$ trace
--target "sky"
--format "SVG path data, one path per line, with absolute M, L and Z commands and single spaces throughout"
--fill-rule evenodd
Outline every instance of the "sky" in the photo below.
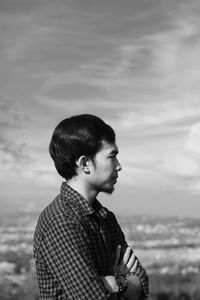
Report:
M 48 152 L 48 147 L 53 130 L 60 121 L 70 116 L 85 113 L 95 114 L 102 118 L 115 129 L 119 151 L 119 158 L 122 168 L 115 191 L 111 196 L 100 194 L 98 199 L 106 206 L 116 213 L 169 216 L 170 215 L 200 217 L 200 98 L 200 2 L 196 0 L 65 0 L 0 0 L 0 170 L 0 198 L 1 212 L 21 210 L 42 210 L 59 192 L 62 179 L 57 174 Z

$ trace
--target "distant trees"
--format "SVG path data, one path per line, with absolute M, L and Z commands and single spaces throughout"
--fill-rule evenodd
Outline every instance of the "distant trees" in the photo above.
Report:
M 163 300 L 199 300 L 200 298 L 200 291 L 198 291 L 196 290 L 193 295 L 190 295 L 186 292 L 181 292 L 177 294 L 176 295 L 173 291 L 167 292 L 159 292 L 155 297 L 150 299 Z
M 19 284 L 10 280 L 6 278 L 3 279 L 0 284 L 0 300 L 39 300 L 38 291 L 35 275 L 35 274 L 30 272 L 26 274 L 26 277 L 23 283 Z
M 8 251 L 5 254 L 1 254 L 0 259 L 1 261 L 5 261 L 10 263 L 14 263 L 15 265 L 15 272 L 16 274 L 20 274 L 22 272 L 29 272 L 30 270 L 30 263 L 32 256 L 32 254 L 29 254 L 25 252 L 20 252 Z
M 200 279 L 200 275 L 194 274 L 189 276 L 189 274 L 186 274 L 186 276 L 182 276 L 181 274 L 177 275 L 171 275 L 167 274 L 163 275 L 153 274 L 149 276 L 150 278 L 150 295 L 149 300 L 200 300 L 200 284 L 199 286 Z

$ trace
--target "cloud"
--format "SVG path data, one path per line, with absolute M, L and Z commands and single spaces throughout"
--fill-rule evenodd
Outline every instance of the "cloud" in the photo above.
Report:
M 46 94 L 47 94 L 49 98 L 57 99 L 76 100 L 92 99 L 94 100 L 100 98 L 100 99 L 104 98 L 105 99 L 107 95 L 107 94 L 106 90 L 98 86 L 93 85 L 88 83 L 83 83 L 79 82 L 69 83 L 66 82 L 65 84 L 58 84 L 55 86 L 50 88 Z
M 138 190 L 142 189 L 144 192 L 144 190 L 153 191 L 161 191 L 167 190 L 171 188 L 174 188 L 174 184 L 169 179 L 156 169 L 154 165 L 149 166 L 151 165 L 142 166 L 142 163 L 139 162 L 139 163 L 135 165 L 134 163 L 130 164 L 130 163 L 123 165 L 123 169 L 122 173 L 119 174 L 119 184 L 120 182 L 123 187 L 128 187 L 137 188 Z
M 169 196 L 176 198 L 176 191 L 191 195 L 199 192 L 199 123 L 200 111 L 199 96 L 200 90 L 199 86 L 200 66 L 199 60 L 200 40 L 199 2 L 194 0 L 189 1 L 159 0 L 124 1 L 106 0 L 99 1 L 85 0 L 73 0 L 56 2 L 51 0 L 0 0 L 1 60 L 0 70 L 2 74 L 0 79 L 1 93 L 5 101 L 0 101 L 0 113 L 1 137 L 0 141 L 1 167 L 6 177 L 1 180 L 1 188 L 5 186 L 9 178 L 16 195 L 20 195 L 19 188 L 30 196 L 41 191 L 45 193 L 55 186 L 56 174 L 52 163 L 47 159 L 48 153 L 47 147 L 50 137 L 50 131 L 61 119 L 73 114 L 87 112 L 99 115 L 115 128 L 120 142 L 120 154 L 124 168 L 119 177 L 121 183 L 132 191 L 132 186 L 141 191 L 148 190 L 147 197 L 153 198 L 151 191 L 169 191 Z M 27 115 L 31 117 L 27 122 Z M 9 191 L 9 198 L 13 192 Z
M 200 184 L 200 122 L 187 126 L 183 132 L 178 134 L 172 138 L 172 134 L 165 135 L 162 133 L 159 138 L 155 135 L 145 138 L 145 134 L 140 132 L 140 139 L 131 132 L 125 138 L 123 131 L 121 134 L 121 140 L 119 144 L 119 151 L 120 149 L 119 159 L 122 164 L 122 171 L 120 174 L 119 181 L 125 186 L 133 186 L 139 189 L 147 189 L 150 191 L 165 191 L 167 190 L 184 192 L 188 195 L 196 194 L 200 192 L 199 188 Z M 128 143 L 127 140 L 132 141 L 132 143 Z
M 180 100 L 172 102 L 171 99 L 168 101 L 164 101 L 160 103 L 154 103 L 153 101 L 149 103 L 140 105 L 136 105 L 134 111 L 134 106 L 132 111 L 129 112 L 125 111 L 121 113 L 120 126 L 127 128 L 131 128 L 136 131 L 136 130 L 141 129 L 149 131 L 151 129 L 156 131 L 161 129 L 161 125 L 166 132 L 166 128 L 172 132 L 178 127 L 182 126 L 183 128 L 187 128 L 188 124 L 187 123 L 188 121 L 192 122 L 200 117 L 200 104 L 192 99 L 191 102 L 187 101 Z M 193 102 L 193 105 L 190 104 Z
M 166 172 L 171 176 L 180 180 L 181 186 L 184 182 L 184 189 L 186 188 L 188 190 L 195 193 L 200 192 L 199 185 L 200 187 L 200 150 L 199 152 L 200 146 L 200 123 L 195 123 L 190 129 L 186 136 L 179 145 L 176 151 L 172 151 L 167 154 L 165 158 L 165 162 L 163 167 Z
M 152 138 L 148 139 L 142 138 L 140 139 L 136 138 L 130 134 L 125 138 L 124 133 L 123 133 L 118 144 L 119 148 L 119 160 L 122 165 L 122 170 L 119 175 L 119 182 L 121 182 L 123 186 L 137 188 L 138 190 L 159 191 L 164 191 L 174 188 L 174 184 L 170 177 L 166 176 L 161 167 L 163 159 L 163 155 L 166 154 L 165 150 L 168 145 L 168 141 L 162 136 L 162 140 L 157 141 L 157 137 L 152 140 Z
M 190 178 L 192 179 L 200 175 L 200 166 L 196 159 L 191 155 L 185 151 L 179 152 L 171 153 L 171 156 L 167 158 L 166 163 L 167 170 L 172 173 L 175 177 L 176 176 L 184 178 Z
M 3 167 L 9 168 L 10 169 L 19 171 L 20 167 L 23 167 L 23 165 L 26 165 L 31 163 L 32 161 L 31 157 L 26 153 L 26 144 L 24 143 L 20 143 L 18 144 L 14 142 L 9 141 L 5 138 L 2 138 L 1 136 L 0 141 L 1 163 Z
M 190 185 L 190 190 L 192 194 L 197 195 L 199 196 L 200 192 L 200 180 L 195 180 L 197 181 L 193 181 Z
M 20 113 L 18 104 L 13 101 L 9 100 L 4 100 L 3 97 L 0 97 L 0 120 L 1 118 L 0 125 L 0 148 L 1 158 L 0 160 L 1 168 L 11 169 L 17 171 L 23 166 L 28 164 L 32 162 L 32 158 L 28 155 L 27 150 L 27 146 L 25 142 L 16 142 L 17 133 L 18 129 L 20 131 L 25 126 L 28 119 L 23 113 Z
M 39 167 L 34 170 L 33 177 L 40 181 L 44 184 L 48 186 L 58 186 L 64 179 L 60 177 L 57 173 L 55 169 L 52 168 L 52 169 L 47 166 L 43 166 L 44 169 L 39 168 Z
M 42 0 L 33 0 L 35 1 L 29 0 L 0 0 L 0 10 L 1 14 L 5 13 L 10 14 L 23 14 L 31 12 L 33 10 L 41 8 L 46 1 Z
M 134 37 L 128 41 L 130 43 L 121 44 L 118 49 L 119 55 L 118 65 L 116 68 L 116 74 L 121 75 L 125 75 L 134 81 L 132 74 L 136 73 L 141 81 L 141 77 L 145 80 L 149 79 L 149 83 L 155 88 L 159 87 L 162 88 L 175 88 L 174 82 L 179 76 L 179 81 L 177 83 L 183 80 L 188 80 L 188 77 L 184 78 L 182 71 L 188 70 L 188 66 L 192 66 L 191 64 L 195 63 L 194 57 L 197 57 L 198 50 L 200 46 L 198 37 L 199 29 L 199 21 L 190 20 L 182 20 L 179 15 L 174 19 L 170 20 L 173 25 L 169 30 L 162 32 L 157 30 L 148 35 L 141 35 L 140 38 L 134 39 Z M 190 41 L 193 37 L 197 37 L 193 40 L 194 48 L 188 47 Z M 190 68 L 189 71 L 195 75 L 193 68 Z
M 146 32 L 150 33 L 156 29 L 162 30 L 165 29 L 169 22 L 169 12 L 177 6 L 177 4 L 170 0 L 166 1 L 161 0 L 159 1 L 155 0 L 147 1 L 143 0 L 137 1 L 126 0 L 122 2 L 113 0 L 107 1 L 101 1 L 100 3 L 88 0 L 84 1 L 76 1 L 70 2 L 69 5 L 77 14 L 81 12 L 81 15 L 86 15 L 88 18 L 92 16 L 93 23 L 91 24 L 94 32 L 100 36 L 104 36 L 111 41 L 116 43 L 120 41 L 130 40 L 133 37 L 137 37 L 146 33 Z
M 9 100 L 5 100 L 1 95 L 0 98 L 0 121 L 1 133 L 2 133 L 7 129 L 18 129 L 23 127 L 28 119 L 22 112 L 20 113 L 18 104 L 16 102 Z
M 195 157 L 195 158 L 200 159 L 200 122 L 198 122 L 191 127 L 188 137 L 186 141 L 186 145 L 185 146 L 189 153 Z

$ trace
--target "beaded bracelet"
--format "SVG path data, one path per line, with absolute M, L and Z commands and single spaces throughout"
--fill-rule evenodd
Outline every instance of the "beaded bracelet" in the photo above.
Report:
M 128 281 L 126 277 L 121 274 L 114 273 L 116 274 L 114 274 L 116 282 L 119 288 L 118 294 L 121 295 L 125 293 L 128 287 Z

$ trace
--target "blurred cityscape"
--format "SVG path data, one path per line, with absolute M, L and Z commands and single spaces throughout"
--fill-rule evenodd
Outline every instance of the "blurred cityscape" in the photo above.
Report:
M 146 269 L 150 279 L 150 300 L 164 300 L 168 299 L 173 300 L 200 300 L 200 219 L 187 218 L 138 216 L 117 216 L 119 222 L 123 229 L 129 244 L 133 247 L 140 261 Z M 19 212 L 14 214 L 2 215 L 0 219 L 0 300 L 34 300 L 38 299 L 38 291 L 35 273 L 35 266 L 32 251 L 33 233 L 39 212 Z

